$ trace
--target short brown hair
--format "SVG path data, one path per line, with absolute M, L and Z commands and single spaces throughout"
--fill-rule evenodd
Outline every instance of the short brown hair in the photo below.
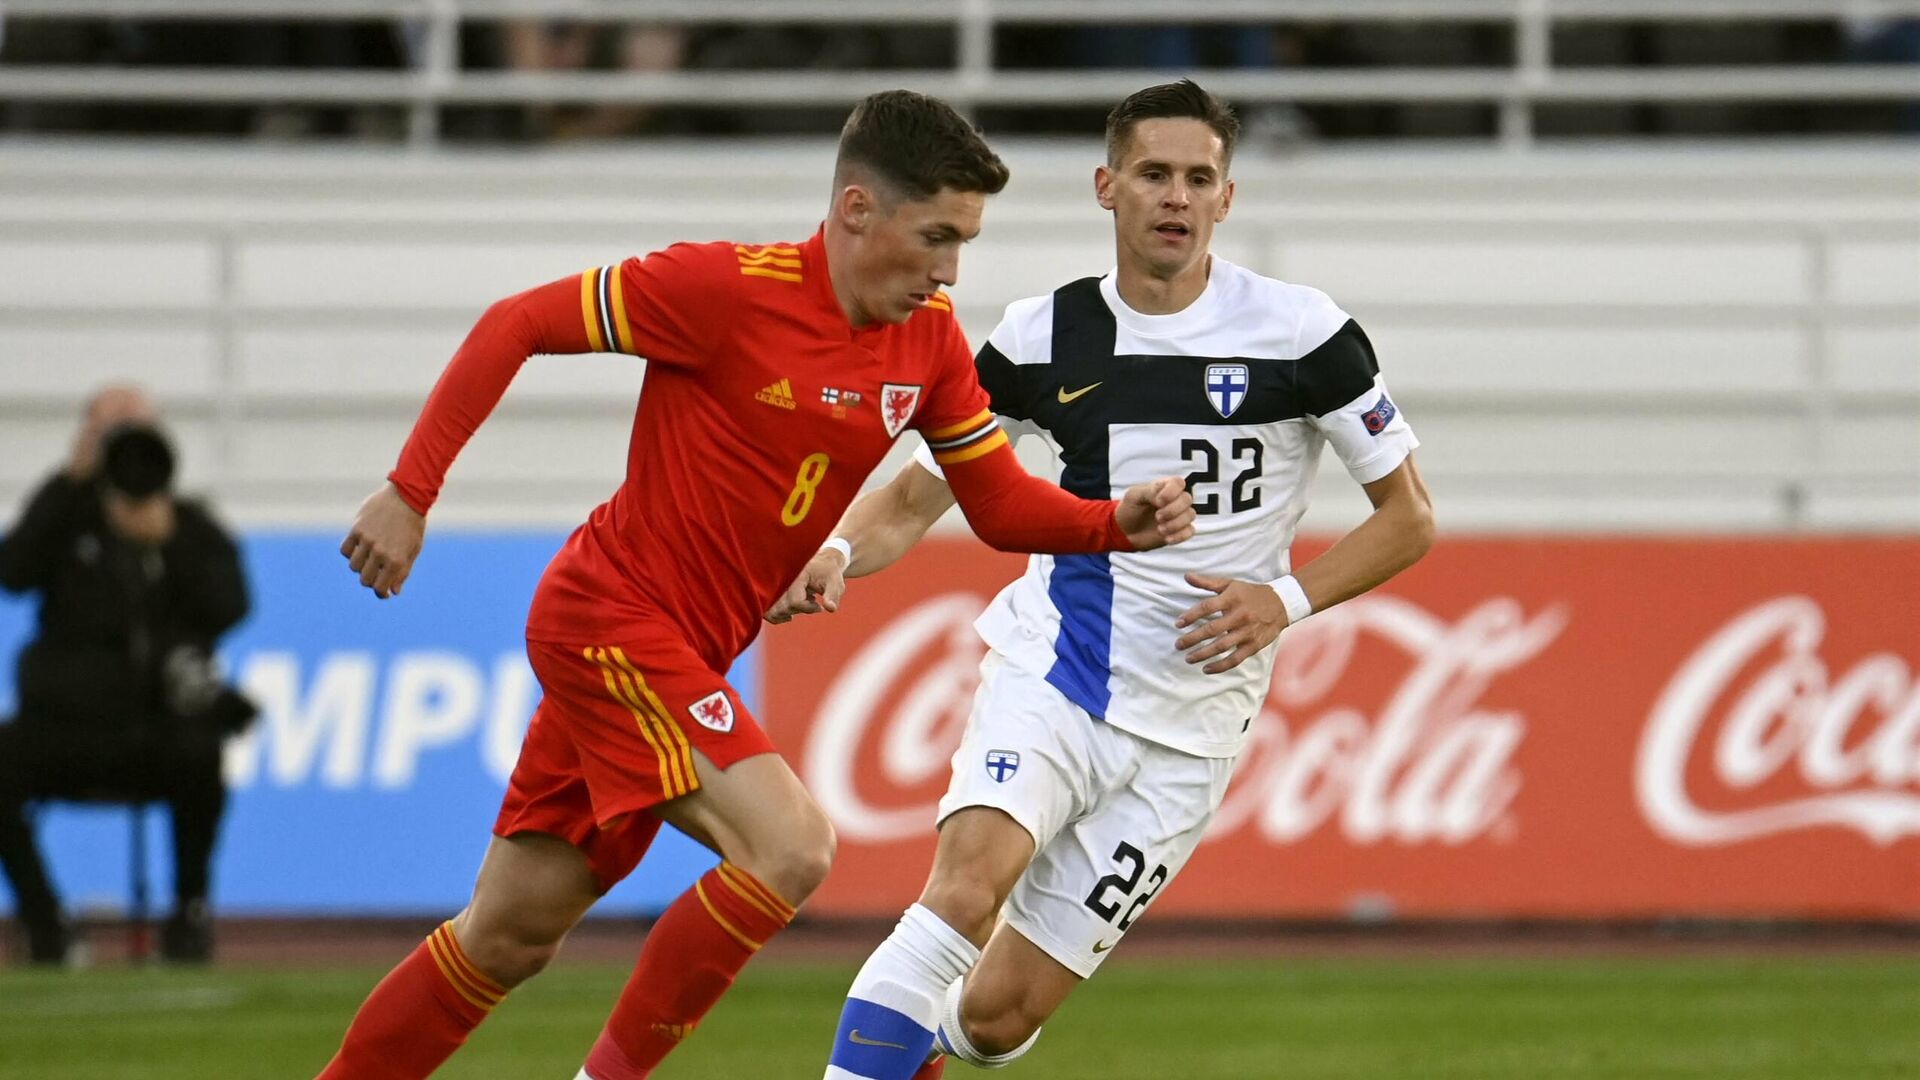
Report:
M 1122 101 L 1109 114 L 1105 123 L 1108 165 L 1117 165 L 1136 125 L 1144 120 L 1166 118 L 1192 118 L 1208 124 L 1222 141 L 1224 162 L 1231 162 L 1240 125 L 1232 107 L 1191 80 L 1183 79 L 1177 82 L 1155 85 L 1136 92 Z
M 891 90 L 870 95 L 856 105 L 841 133 L 836 164 L 836 183 L 843 182 L 849 165 L 866 167 L 897 192 L 915 200 L 931 199 L 944 189 L 993 195 L 999 193 L 1009 180 L 1008 168 L 986 143 L 979 129 L 943 101 L 911 90 Z

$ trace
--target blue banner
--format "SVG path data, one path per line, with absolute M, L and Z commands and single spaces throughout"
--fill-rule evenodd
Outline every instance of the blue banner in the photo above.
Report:
M 254 613 L 222 649 L 232 676 L 263 710 L 253 730 L 229 745 L 226 766 L 232 795 L 214 870 L 214 903 L 227 914 L 452 913 L 465 903 L 539 689 L 525 658 L 523 628 L 530 597 L 562 534 L 451 534 L 433 533 L 402 597 L 380 602 L 349 576 L 333 535 L 260 533 L 242 540 L 254 594 Z M 68 907 L 120 906 L 127 898 L 129 829 L 124 811 L 53 804 L 39 815 L 43 848 Z M 668 827 L 642 866 L 594 910 L 627 914 L 658 911 L 716 861 L 711 854 Z M 0 602 L 0 717 L 12 713 L 13 655 L 32 632 L 32 603 L 11 598 Z M 171 866 L 164 821 L 155 821 L 150 847 L 160 897 L 170 897 Z M 751 651 L 730 674 L 751 708 L 758 708 L 755 666 Z

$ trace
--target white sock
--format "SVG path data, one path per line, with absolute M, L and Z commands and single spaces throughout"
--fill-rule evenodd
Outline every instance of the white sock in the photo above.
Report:
M 861 1033 L 860 1046 L 870 1051 L 877 1046 L 921 1047 L 920 1051 L 902 1055 L 906 1077 L 917 1069 L 940 1021 L 944 990 L 977 962 L 980 950 L 925 906 L 915 904 L 905 912 L 893 932 L 866 961 L 850 988 L 840 1038 L 836 1042 L 837 1063 L 828 1065 L 825 1080 L 843 1080 L 874 1075 L 845 1067 L 863 1052 L 859 1048 L 840 1045 L 856 1031 Z M 889 1072 L 900 1066 L 890 1062 L 883 1067 Z
M 1021 1045 L 1003 1054 L 989 1055 L 978 1050 L 967 1036 L 961 1017 L 961 1001 L 963 993 L 963 979 L 957 979 L 949 987 L 942 1004 L 942 1016 L 936 1039 L 936 1046 L 949 1054 L 978 1068 L 995 1069 L 1004 1067 L 1031 1050 L 1041 1033 L 1038 1029 Z

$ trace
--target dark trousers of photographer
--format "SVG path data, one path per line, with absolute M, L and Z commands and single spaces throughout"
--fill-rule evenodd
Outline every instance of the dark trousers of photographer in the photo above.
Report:
M 140 684 L 167 683 L 165 670 L 144 678 L 126 670 L 124 657 L 88 650 L 52 650 L 30 645 L 31 656 L 21 669 L 39 675 L 22 686 L 22 711 L 12 724 L 0 725 L 0 861 L 12 885 L 20 918 L 35 939 L 57 935 L 61 909 L 26 814 L 29 804 L 46 799 L 90 799 L 164 801 L 171 811 L 176 911 L 187 911 L 207 898 L 212 856 L 226 800 L 221 767 L 224 716 L 212 708 L 190 671 L 172 693 L 145 694 Z M 184 711 L 166 703 L 128 716 L 126 703 L 159 698 L 188 705 Z

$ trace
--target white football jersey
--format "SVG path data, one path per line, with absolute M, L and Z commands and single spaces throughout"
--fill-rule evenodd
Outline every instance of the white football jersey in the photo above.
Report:
M 1264 650 L 1230 672 L 1208 675 L 1175 648 L 1177 616 L 1209 594 L 1183 580 L 1188 570 L 1263 584 L 1290 571 L 1289 550 L 1324 443 L 1330 443 L 1357 483 L 1369 483 L 1391 473 L 1419 443 L 1381 381 L 1372 347 L 1356 323 L 1319 290 L 1268 279 L 1214 256 L 1207 287 L 1187 309 L 1170 315 L 1140 315 L 1121 301 L 1113 272 L 1013 303 L 976 358 L 979 377 L 1010 436 L 1048 438 L 1061 461 L 1060 486 L 1087 498 L 1117 498 L 1131 485 L 1184 473 L 1197 510 L 1196 535 L 1184 544 L 1151 552 L 1031 557 L 1026 573 L 1002 591 L 975 625 L 988 645 L 1106 722 L 1155 742 L 1205 758 L 1236 756 L 1269 687 L 1274 649 Z M 916 460 L 938 473 L 923 445 Z

